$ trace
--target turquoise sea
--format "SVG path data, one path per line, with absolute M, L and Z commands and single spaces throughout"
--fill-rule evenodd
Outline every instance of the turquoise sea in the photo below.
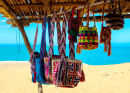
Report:
M 103 65 L 118 64 L 123 63 L 130 62 L 130 44 L 112 44 L 112 54 L 109 58 L 107 55 L 107 53 L 103 52 L 104 46 L 105 45 L 100 44 L 98 48 L 94 50 L 88 50 L 90 51 L 84 50 L 83 49 L 81 54 L 76 54 L 76 59 L 82 60 L 82 62 L 90 65 Z M 29 55 L 29 54 L 25 46 L 26 45 L 0 45 L 0 61 L 28 61 L 30 56 Z M 54 46 L 54 54 L 57 55 L 58 55 L 58 47 L 56 46 Z M 68 57 L 69 55 L 69 46 L 66 47 L 66 53 Z M 40 51 L 40 45 L 37 45 L 35 51 Z M 47 47 L 47 51 L 48 49 L 50 47 Z

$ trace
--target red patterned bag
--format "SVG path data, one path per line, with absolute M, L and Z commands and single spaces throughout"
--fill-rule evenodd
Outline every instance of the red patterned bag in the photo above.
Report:
M 63 27 L 62 31 L 61 44 L 60 53 L 61 51 L 60 55 L 61 53 L 61 58 L 58 60 L 52 60 L 53 68 L 52 67 L 53 77 L 53 84 L 59 87 L 64 87 L 73 88 L 77 86 L 80 80 L 79 73 L 81 73 L 81 67 L 82 61 L 80 60 L 75 59 L 75 53 L 74 49 L 75 51 L 73 44 L 75 42 L 70 42 L 70 45 L 71 43 L 69 50 L 70 48 L 69 54 L 70 58 L 69 59 L 65 57 L 66 55 L 66 51 L 65 53 L 66 47 L 66 13 L 64 12 L 63 20 L 63 24 L 62 28 Z
M 111 29 L 108 27 L 104 27 L 103 24 L 104 12 L 105 0 L 104 2 L 102 16 L 102 26 L 100 36 L 100 43 L 103 43 L 104 45 L 104 52 L 107 52 L 108 50 L 108 56 L 112 55 L 111 54 Z M 108 46 L 109 46 L 109 47 L 108 48 Z
M 73 7 L 72 11 L 72 15 L 68 23 L 68 31 L 69 35 L 76 37 L 78 36 L 79 32 L 79 27 L 81 23 L 80 20 L 79 12 L 80 13 L 78 9 L 78 19 L 75 19 L 74 16 L 74 11 L 75 7 Z

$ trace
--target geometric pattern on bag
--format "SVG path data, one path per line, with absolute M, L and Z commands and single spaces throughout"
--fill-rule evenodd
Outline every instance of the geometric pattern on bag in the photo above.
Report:
M 89 50 L 96 49 L 98 47 L 99 43 L 97 42 L 99 42 L 98 37 L 98 32 L 96 27 L 89 28 L 87 27 L 80 27 L 79 32 L 79 38 L 78 42 L 80 47 L 85 50 Z
M 58 60 L 52 60 L 53 68 L 52 66 L 53 72 L 52 70 L 53 74 L 53 81 L 54 85 L 58 86 L 59 87 L 67 87 L 72 88 L 78 85 L 78 84 L 80 80 L 79 76 L 78 75 L 79 70 L 81 73 L 80 68 L 81 70 L 81 65 L 82 61 L 80 60 L 75 60 L 77 59 L 71 60 L 73 59 L 67 59 L 66 56 L 66 12 L 64 12 L 63 19 L 62 33 L 61 42 L 61 46 L 60 50 L 61 58 Z M 72 52 L 73 51 L 74 53 L 74 50 L 72 50 L 68 52 Z M 55 65 L 56 67 L 53 66 Z M 58 62 L 60 63 L 57 63 Z
M 81 71 L 80 67 L 81 68 L 82 61 L 78 60 L 74 59 L 76 60 L 67 59 L 65 71 L 63 73 L 63 82 L 62 83 L 58 83 L 58 87 L 64 87 L 73 88 L 77 86 L 80 81 L 80 79 L 78 75 L 79 71 L 80 73 Z M 60 60 L 57 60 L 53 61 L 53 84 L 55 84 L 56 86 L 55 76 L 57 72 Z
M 97 48 L 99 44 L 98 41 L 99 43 L 98 36 L 98 32 L 95 24 L 95 20 L 94 13 L 93 14 L 94 23 L 94 27 L 89 27 L 89 4 L 88 4 L 87 19 L 87 25 L 86 26 L 82 26 L 83 22 L 81 25 L 79 29 L 79 34 L 78 37 L 79 35 L 78 43 L 80 48 L 81 46 L 81 49 L 86 50 L 92 50 Z M 82 16 L 82 22 L 83 20 L 83 14 Z
M 50 67 L 51 69 L 49 61 L 50 58 L 48 57 L 44 57 L 44 63 L 45 71 L 45 75 L 46 79 L 49 79 L 45 82 L 50 83 L 54 82 L 53 81 L 52 74 Z

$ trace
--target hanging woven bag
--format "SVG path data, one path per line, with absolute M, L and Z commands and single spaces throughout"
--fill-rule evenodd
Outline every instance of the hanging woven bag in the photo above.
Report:
M 72 36 L 77 37 L 79 33 L 79 27 L 81 23 L 80 20 L 79 12 L 80 13 L 78 9 L 78 19 L 75 19 L 74 16 L 74 11 L 75 7 L 73 7 L 72 10 L 72 15 L 68 23 L 68 34 Z
M 93 14 L 94 22 L 94 27 L 89 27 L 89 4 L 88 6 L 87 21 L 87 26 L 83 26 L 81 25 L 79 29 L 79 33 L 78 37 L 79 35 L 78 44 L 80 48 L 81 46 L 81 49 L 86 50 L 92 50 L 98 48 L 99 43 L 97 42 L 99 42 L 98 37 L 98 33 L 97 29 L 95 25 L 95 19 Z M 83 17 L 82 15 L 82 19 L 83 21 Z
M 69 45 L 70 43 L 69 47 L 70 51 L 69 51 L 70 53 L 69 54 L 70 58 L 68 58 L 70 59 L 66 58 L 65 54 L 66 56 L 66 50 L 65 52 L 66 48 L 66 12 L 64 12 L 63 20 L 63 24 L 62 28 L 63 27 L 62 31 L 61 44 L 60 53 L 61 51 L 60 55 L 61 53 L 61 58 L 58 60 L 53 60 L 54 65 L 55 64 L 54 66 L 56 67 L 53 67 L 53 84 L 57 86 L 58 87 L 60 87 L 73 88 L 77 86 L 80 80 L 79 76 L 78 75 L 79 72 L 81 72 L 81 67 L 82 61 L 80 60 L 75 59 L 74 42 L 71 42 L 70 40 Z
M 106 16 L 106 23 L 107 27 L 109 27 L 114 30 L 118 30 L 123 28 L 124 26 L 124 18 L 122 14 L 121 5 L 119 0 L 118 1 L 112 0 L 110 0 L 109 10 Z
M 104 16 L 104 10 L 105 4 L 105 0 L 104 1 L 104 2 L 102 14 L 102 26 L 100 36 L 100 43 L 103 44 L 101 43 L 105 44 L 104 47 L 104 52 L 107 52 L 108 50 L 108 56 L 112 55 L 111 54 L 111 31 L 110 27 L 105 27 L 103 26 L 103 22 L 104 18 L 103 20 Z M 109 46 L 109 47 L 108 48 L 108 46 Z

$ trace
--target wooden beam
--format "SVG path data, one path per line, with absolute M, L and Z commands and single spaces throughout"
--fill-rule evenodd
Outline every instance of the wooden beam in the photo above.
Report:
M 96 0 L 88 0 L 87 2 L 90 4 L 94 3 Z
M 43 85 L 38 83 L 38 93 L 43 93 L 42 86 Z
M 49 3 L 48 6 L 69 6 L 72 5 L 70 6 L 79 5 L 83 5 L 87 2 L 66 2 L 64 3 Z M 11 8 L 24 7 L 45 7 L 47 5 L 43 4 L 29 4 L 25 5 L 20 5 L 8 6 Z M 46 1 L 45 0 L 45 2 L 46 2 Z
M 94 11 L 94 13 L 97 13 L 102 14 L 102 10 L 97 10 L 99 11 Z M 121 13 L 129 13 L 130 11 L 130 9 L 128 9 L 123 12 Z M 107 13 L 108 11 L 109 10 L 105 10 L 104 13 Z
M 128 6 L 130 6 L 130 1 L 126 4 L 128 5 L 125 5 L 122 9 L 122 13 L 126 11 L 124 10 L 127 10 Z
M 24 25 L 24 24 L 37 23 L 38 23 L 38 18 L 31 18 L 27 19 L 17 19 L 17 21 Z M 15 25 L 16 24 L 14 20 L 15 19 L 9 19 L 11 20 L 7 20 L 6 23 L 9 24 Z M 96 20 L 96 22 L 101 22 L 101 17 L 103 16 L 95 16 Z M 123 17 L 127 19 L 130 18 L 130 14 L 126 14 L 122 16 L 125 16 Z M 93 21 L 93 17 L 91 17 L 89 18 L 92 23 Z M 40 17 L 39 23 L 42 23 L 42 19 Z M 85 18 L 84 16 L 83 21 L 86 21 L 86 17 Z M 61 23 L 63 20 L 63 18 L 60 18 Z M 104 16 L 104 22 L 105 20 L 106 16 L 105 18 Z

